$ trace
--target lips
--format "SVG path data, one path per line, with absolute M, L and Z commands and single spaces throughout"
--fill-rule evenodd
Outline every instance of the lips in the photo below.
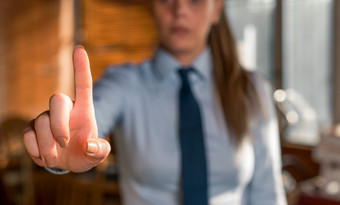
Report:
M 184 35 L 188 33 L 189 33 L 189 29 L 186 28 L 182 26 L 174 26 L 171 30 L 171 31 L 173 34 Z

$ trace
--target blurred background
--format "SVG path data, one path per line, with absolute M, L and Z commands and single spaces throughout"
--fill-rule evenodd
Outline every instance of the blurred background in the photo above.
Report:
M 96 81 L 107 65 L 124 63 L 128 61 L 138 63 L 151 57 L 157 45 L 157 35 L 151 13 L 146 6 L 146 0 L 0 0 L 0 204 L 120 204 L 117 180 L 118 176 L 114 150 L 103 164 L 83 174 L 54 175 L 34 165 L 27 155 L 22 143 L 22 130 L 28 121 L 48 108 L 48 99 L 53 93 L 60 92 L 73 96 L 72 50 L 75 45 L 81 44 L 85 46 L 89 55 L 93 77 Z M 257 71 L 271 82 L 273 87 L 273 99 L 276 105 L 279 121 L 283 163 L 282 174 L 289 204 L 311 205 L 316 204 L 340 204 L 340 125 L 340 26 L 340 0 L 225 0 L 225 8 L 236 39 L 241 62 L 248 69 Z

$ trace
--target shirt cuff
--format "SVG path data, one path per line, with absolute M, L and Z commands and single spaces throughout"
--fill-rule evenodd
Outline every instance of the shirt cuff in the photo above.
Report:
M 54 174 L 61 175 L 69 173 L 69 171 L 63 170 L 62 169 L 54 168 L 44 167 L 47 171 Z

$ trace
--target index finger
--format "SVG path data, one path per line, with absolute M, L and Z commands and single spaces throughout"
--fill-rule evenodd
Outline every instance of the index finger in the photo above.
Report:
M 73 57 L 74 74 L 75 86 L 75 98 L 76 96 L 75 103 L 77 105 L 81 105 L 88 106 L 92 105 L 93 100 L 92 99 L 92 78 L 90 69 L 90 65 L 88 56 L 83 46 L 78 46 L 74 48 Z

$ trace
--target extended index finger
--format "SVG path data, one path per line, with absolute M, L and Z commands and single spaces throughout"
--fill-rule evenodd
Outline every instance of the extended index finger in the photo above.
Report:
M 88 56 L 83 46 L 78 46 L 74 49 L 73 56 L 73 60 L 75 84 L 75 98 L 76 96 L 75 103 L 77 105 L 81 105 L 88 106 L 92 105 L 92 78 L 90 69 L 90 65 Z

